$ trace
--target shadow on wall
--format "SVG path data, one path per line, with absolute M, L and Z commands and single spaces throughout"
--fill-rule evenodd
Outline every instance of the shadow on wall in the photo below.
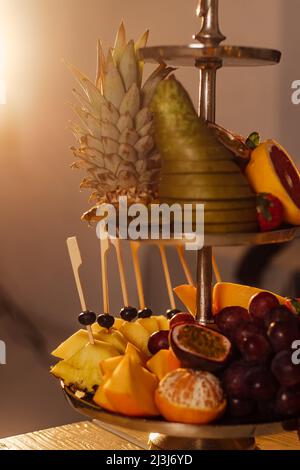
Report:
M 30 349 L 35 353 L 38 361 L 44 364 L 48 363 L 48 355 L 46 339 L 42 332 L 42 329 L 38 327 L 32 319 L 35 317 L 32 312 L 27 311 L 20 306 L 1 286 L 0 288 L 0 327 L 1 337 L 4 335 L 14 338 L 14 343 Z

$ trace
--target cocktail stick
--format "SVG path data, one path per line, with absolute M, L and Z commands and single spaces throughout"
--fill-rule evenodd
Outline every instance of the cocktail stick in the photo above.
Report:
M 140 247 L 140 242 L 136 241 L 130 241 L 130 245 L 132 254 L 134 270 L 135 274 L 137 290 L 138 294 L 139 302 L 139 306 L 141 310 L 145 308 L 145 300 L 143 286 L 142 278 L 139 260 L 138 256 L 138 252 Z
M 76 285 L 81 306 L 82 312 L 88 311 L 87 310 L 86 302 L 84 296 L 81 282 L 79 274 L 79 269 L 82 264 L 82 260 L 81 255 L 77 241 L 77 237 L 71 237 L 67 239 L 67 245 L 72 267 Z M 92 344 L 94 344 L 94 339 L 91 326 L 89 324 L 86 328 L 88 333 L 89 341 Z
M 167 288 L 169 299 L 170 305 L 172 309 L 175 309 L 176 307 L 174 296 L 169 269 L 167 259 L 165 247 L 161 244 L 158 244 L 159 249 L 165 277 Z
M 108 236 L 101 239 L 100 240 L 101 263 L 102 288 L 103 296 L 103 313 L 108 314 L 109 314 L 110 311 L 109 298 L 108 273 L 107 268 L 107 255 L 110 248 L 110 241 L 108 237 Z
M 115 247 L 118 265 L 122 294 L 124 306 L 129 306 L 129 300 L 127 284 L 124 265 L 124 262 L 121 249 L 121 243 L 120 239 L 116 238 L 114 238 L 110 240 L 113 246 Z
M 214 273 L 217 283 L 223 282 L 222 281 L 220 273 L 215 256 L 213 254 L 212 259 L 212 265 Z
M 195 285 L 194 283 L 192 274 L 184 254 L 184 246 L 182 245 L 178 245 L 177 248 L 177 252 L 184 272 L 187 280 L 188 284 L 193 286 Z

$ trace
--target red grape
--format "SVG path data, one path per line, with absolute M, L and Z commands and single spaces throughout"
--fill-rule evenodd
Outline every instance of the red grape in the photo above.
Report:
M 258 366 L 253 368 L 249 370 L 245 377 L 250 394 L 251 398 L 257 401 L 268 401 L 274 398 L 279 387 L 278 384 L 272 374 L 266 369 L 262 367 Z
M 229 410 L 229 414 L 233 417 L 241 418 L 244 417 L 254 414 L 254 413 L 256 409 L 256 405 L 254 401 L 246 399 L 238 398 L 234 397 L 236 398 L 230 398 L 228 402 Z
M 280 383 L 282 385 L 286 387 L 292 387 L 300 384 L 300 364 L 297 365 L 292 363 L 292 351 L 286 350 L 287 351 L 282 351 L 277 354 L 274 358 L 271 365 L 271 370 L 273 374 Z
M 257 334 L 252 336 L 245 340 L 243 344 L 239 347 L 243 357 L 247 362 L 254 363 L 265 363 L 269 359 L 272 354 L 271 346 L 270 346 L 269 342 L 265 336 L 261 334 Z
M 293 322 L 293 323 L 296 329 L 298 325 L 297 317 L 286 307 L 287 306 L 281 305 L 273 309 L 266 315 L 265 320 L 265 325 L 267 329 L 273 322 Z
M 195 321 L 195 319 L 193 315 L 189 313 L 185 312 L 181 312 L 176 314 L 171 318 L 170 323 L 170 328 L 172 328 L 176 325 L 180 324 L 181 323 L 194 323 Z
M 249 315 L 248 311 L 244 308 L 236 306 L 227 307 L 220 311 L 215 317 L 215 321 L 219 329 L 223 334 L 227 336 L 232 337 L 237 327 L 243 322 L 249 319 Z
M 280 305 L 278 300 L 274 294 L 267 292 L 261 292 L 256 294 L 251 298 L 249 306 L 249 312 L 251 317 L 257 318 L 263 321 L 268 313 L 274 308 Z
M 229 366 L 225 371 L 223 377 L 223 385 L 227 393 L 230 397 L 241 398 L 248 398 L 249 394 L 248 388 L 245 379 L 245 377 L 248 371 L 249 367 L 248 365 L 241 361 L 236 361 Z
M 169 331 L 167 330 L 163 330 L 156 332 L 151 335 L 148 341 L 148 348 L 151 354 L 155 354 L 161 350 L 162 349 L 169 349 Z
M 280 321 L 278 322 L 273 322 L 269 327 L 268 332 L 268 336 L 274 351 L 279 352 L 291 348 L 292 344 L 296 339 L 300 339 L 299 332 L 292 321 L 286 321 L 284 322 Z
M 283 388 L 279 390 L 276 400 L 276 411 L 279 415 L 286 416 L 300 415 L 300 386 L 291 389 Z
M 248 339 L 251 337 L 256 335 L 263 334 L 264 331 L 261 326 L 256 323 L 252 321 L 246 321 L 241 324 L 237 329 L 234 334 L 234 340 L 238 348 L 242 347 L 243 343 Z
M 265 362 L 269 357 L 272 351 L 268 340 L 265 335 L 262 327 L 255 322 L 249 321 L 245 322 L 237 328 L 234 338 L 237 346 L 246 361 L 251 362 Z

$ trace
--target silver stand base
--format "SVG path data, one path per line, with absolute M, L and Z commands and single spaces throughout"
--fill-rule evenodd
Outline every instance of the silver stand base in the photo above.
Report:
M 192 439 L 172 437 L 161 434 L 157 434 L 151 433 L 149 436 L 149 441 L 150 449 L 155 450 L 255 450 L 256 448 L 255 439 L 251 438 L 237 439 Z

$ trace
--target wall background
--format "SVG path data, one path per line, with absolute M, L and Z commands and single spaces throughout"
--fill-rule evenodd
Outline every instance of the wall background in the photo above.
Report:
M 81 419 L 67 407 L 56 382 L 48 375 L 49 355 L 36 352 L 29 341 L 36 326 L 45 339 L 47 352 L 76 327 L 76 317 L 79 307 L 65 246 L 66 237 L 74 234 L 78 236 L 85 262 L 83 274 L 87 296 L 91 307 L 99 311 L 101 303 L 98 246 L 93 231 L 80 222 L 80 215 L 87 206 L 88 194 L 77 191 L 81 175 L 68 169 L 73 157 L 68 149 L 74 143 L 66 124 L 73 116 L 67 104 L 72 100 L 71 90 L 75 83 L 60 59 L 65 58 L 91 76 L 95 75 L 96 39 L 101 36 L 105 45 L 111 45 L 120 20 L 124 18 L 130 37 L 137 37 L 146 27 L 151 29 L 150 44 L 191 42 L 191 35 L 199 30 L 199 20 L 193 15 L 197 0 L 5 0 L 1 0 L 0 30 L 6 54 L 5 70 L 8 92 L 8 104 L 0 107 L 0 196 L 1 218 L 0 243 L 0 285 L 3 300 L 7 294 L 17 305 L 11 315 L 6 315 L 4 301 L 0 302 L 0 338 L 7 342 L 8 364 L 0 369 L 0 437 L 73 421 Z M 258 128 L 264 137 L 277 137 L 300 161 L 298 133 L 300 107 L 290 105 L 290 83 L 300 76 L 297 46 L 300 35 L 297 22 L 300 12 L 300 0 L 289 0 L 289 10 L 283 0 L 225 0 L 221 0 L 221 28 L 231 43 L 279 48 L 284 53 L 281 66 L 258 69 L 228 69 L 220 71 L 218 86 L 218 123 L 244 134 Z M 157 310 L 164 308 L 167 302 L 158 258 L 144 251 L 143 256 L 148 299 Z M 283 290 L 285 282 L 281 267 L 297 267 L 297 243 L 293 243 L 276 261 L 264 282 L 266 287 Z M 244 250 L 217 250 L 224 278 L 233 280 L 235 265 Z M 197 98 L 197 71 L 185 69 L 177 73 L 196 102 Z M 174 259 L 174 283 L 183 279 Z M 114 311 L 119 309 L 118 295 L 114 295 Z M 30 318 L 31 324 L 22 320 L 24 315 Z M 161 290 L 159 296 L 150 294 Z M 110 273 L 113 280 L 114 267 Z

